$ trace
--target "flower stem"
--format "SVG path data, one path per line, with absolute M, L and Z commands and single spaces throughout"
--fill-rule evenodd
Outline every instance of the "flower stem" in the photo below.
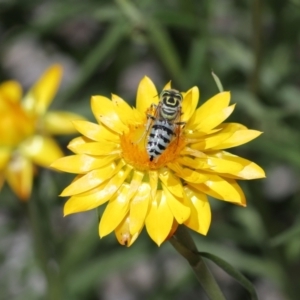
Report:
M 252 11 L 253 37 L 253 42 L 254 62 L 254 66 L 250 79 L 250 87 L 253 93 L 256 94 L 259 90 L 260 78 L 260 73 L 262 57 L 262 1 L 260 0 L 254 0 L 253 3 Z
M 196 277 L 206 293 L 210 300 L 224 300 L 226 299 L 220 289 L 215 279 L 206 265 L 205 262 L 199 254 L 196 246 L 192 238 L 184 226 L 179 226 L 175 234 L 170 240 L 170 242 L 175 249 L 187 260 L 195 273 Z
M 49 231 L 49 216 L 45 214 L 45 210 L 40 207 L 41 204 L 36 197 L 29 202 L 27 207 L 28 215 L 32 231 L 35 253 L 38 263 L 40 267 L 44 273 L 47 284 L 47 294 L 45 299 L 50 300 L 63 299 L 62 294 L 62 286 L 61 282 L 54 258 L 51 250 L 53 241 Z

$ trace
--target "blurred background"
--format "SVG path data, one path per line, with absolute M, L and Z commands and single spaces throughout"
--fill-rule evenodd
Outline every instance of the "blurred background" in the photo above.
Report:
M 300 185 L 300 0 L 283 1 L 193 0 L 104 0 L 100 1 L 92 0 L 0 0 L 0 80 L 16 79 L 26 91 L 51 64 L 59 63 L 65 68 L 62 85 L 50 109 L 61 109 L 79 113 L 94 122 L 90 107 L 90 96 L 95 94 L 109 96 L 113 92 L 134 105 L 137 86 L 143 75 L 149 76 L 160 90 L 171 79 L 175 88 L 184 91 L 195 85 L 201 89 L 201 104 L 218 91 L 210 71 L 215 72 L 221 80 L 225 89 L 232 92 L 232 103 L 238 103 L 230 120 L 264 132 L 258 139 L 231 152 L 256 162 L 266 170 L 267 179 L 241 183 L 248 200 L 247 209 L 211 199 L 213 216 L 211 228 L 207 236 L 193 235 L 200 251 L 210 252 L 221 257 L 242 272 L 252 281 L 261 300 L 299 300 L 300 288 Z M 159 249 L 144 232 L 130 249 L 119 245 L 113 234 L 101 240 L 98 235 L 97 213 L 92 211 L 62 218 L 63 206 L 66 200 L 57 196 L 73 177 L 41 168 L 35 180 L 31 199 L 26 203 L 19 201 L 5 184 L 0 194 L 0 299 L 27 300 L 43 299 L 60 300 L 72 300 L 207 299 L 186 262 L 165 242 Z M 248 299 L 247 292 L 214 264 L 209 265 L 229 300 Z M 66 154 L 66 146 L 73 136 L 58 138 Z

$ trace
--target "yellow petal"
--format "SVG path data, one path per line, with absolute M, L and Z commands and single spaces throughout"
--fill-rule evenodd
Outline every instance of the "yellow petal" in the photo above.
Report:
M 210 166 L 210 171 L 213 171 L 217 173 L 224 173 L 236 175 L 237 174 L 243 169 L 243 165 L 237 162 L 226 160 L 221 158 L 217 158 L 209 156 L 207 158 L 207 162 Z
M 219 132 L 215 134 L 204 139 L 199 142 L 190 145 L 193 149 L 202 150 L 215 149 L 215 147 L 218 147 L 224 141 L 228 140 L 234 133 L 235 132 L 228 132 L 222 133 L 224 132 Z
M 205 158 L 206 156 L 203 152 L 195 149 L 193 149 L 189 147 L 185 147 L 181 152 L 180 154 L 183 155 L 187 155 L 198 158 Z
M 181 173 L 177 173 L 179 174 L 177 175 L 183 179 L 188 182 L 199 183 L 205 182 L 208 178 L 208 176 L 199 172 L 192 170 L 188 168 L 182 168 Z
M 233 111 L 235 107 L 235 103 L 234 105 L 229 106 L 213 114 L 210 114 L 205 118 L 200 121 L 199 122 L 197 126 L 195 126 L 195 129 L 200 131 L 203 132 L 208 132 L 220 124 L 230 116 Z
M 162 183 L 163 190 L 165 194 L 167 201 L 168 206 L 177 222 L 179 223 L 177 224 L 181 224 L 184 222 L 189 218 L 190 214 L 191 211 L 189 207 L 185 205 L 181 202 L 180 198 L 176 198 L 173 194 L 169 192 L 168 188 L 163 184 Z
M 63 152 L 62 151 L 54 139 L 44 136 L 37 135 L 28 139 L 20 145 L 20 149 L 23 154 L 31 158 L 33 162 L 41 166 L 46 167 L 50 167 L 51 163 L 63 156 Z
M 189 183 L 188 185 L 192 187 L 217 199 L 223 200 L 244 206 L 246 206 L 246 201 L 245 196 L 242 190 L 236 182 L 235 180 L 231 179 L 223 178 L 219 176 L 211 174 L 208 181 L 202 184 L 197 184 Z
M 129 190 L 129 185 L 124 183 L 118 191 L 116 197 L 109 201 L 101 218 L 99 226 L 99 234 L 101 238 L 107 235 L 113 231 L 119 225 L 126 215 L 129 209 L 129 200 L 128 200 L 126 195 Z
M 149 182 L 151 189 L 151 195 L 152 199 L 155 199 L 155 195 L 157 190 L 158 184 L 158 172 L 156 171 L 149 171 Z
M 150 194 L 151 188 L 149 184 L 144 182 L 139 186 L 137 193 L 136 194 L 131 201 L 130 206 L 130 214 L 129 212 L 130 220 L 130 227 L 129 225 L 130 233 L 131 235 L 135 235 L 137 233 L 141 231 L 144 225 L 146 216 L 148 210 L 150 198 Z
M 188 168 L 184 168 L 182 167 L 178 164 L 174 163 L 170 163 L 168 166 L 173 170 L 175 171 L 177 176 L 184 180 L 188 182 L 197 183 L 202 183 L 208 180 L 209 176 L 204 174 L 200 172 L 198 172 Z
M 193 169 L 202 169 L 200 170 L 208 169 L 211 167 L 207 162 L 207 155 L 206 155 L 201 158 L 197 157 L 198 158 L 193 158 L 186 156 L 180 157 L 175 161 L 182 165 L 187 166 Z M 189 152 L 188 155 L 190 154 Z
M 211 149 L 216 150 L 221 149 L 225 149 L 238 146 L 246 143 L 254 139 L 263 133 L 255 130 L 240 130 L 235 132 L 232 135 L 226 139 L 221 141 L 219 144 L 212 147 L 211 148 Z
M 242 130 L 246 130 L 249 129 L 245 126 L 239 123 L 223 123 L 216 127 L 217 128 L 221 131 L 218 131 L 223 133 L 227 132 L 234 132 Z
M 119 152 L 118 146 L 116 143 L 104 141 L 100 142 L 77 143 L 77 139 L 75 144 L 73 139 L 68 146 L 70 150 L 77 154 L 99 155 L 106 155 L 115 154 Z
M 116 112 L 114 108 L 114 103 L 113 105 L 112 101 L 105 97 L 101 96 L 92 96 L 91 101 L 91 105 L 93 113 L 95 117 L 99 123 L 102 123 L 113 131 L 120 134 L 127 131 L 128 129 L 121 120 L 119 116 Z
M 221 131 L 222 129 L 218 127 L 217 127 L 214 129 L 207 131 L 209 132 L 193 131 L 187 128 L 187 126 L 185 126 L 184 130 L 185 138 L 190 141 L 193 142 L 198 139 L 199 140 L 200 140 L 208 136 Z
M 177 230 L 179 225 L 175 219 L 173 219 L 172 227 L 166 239 L 167 240 L 168 240 L 175 234 Z
M 195 190 L 185 185 L 184 190 L 184 204 L 190 207 L 191 211 L 190 216 L 183 224 L 201 234 L 206 235 L 210 226 L 211 220 L 211 212 L 209 203 L 205 194 L 201 192 Z
M 111 179 L 107 182 L 105 182 L 97 187 L 84 193 L 71 197 L 66 203 L 64 207 L 64 216 L 70 214 L 88 210 L 93 209 L 101 205 L 111 199 L 112 197 L 120 187 L 127 177 L 131 170 L 128 166 L 125 170 L 121 170 Z
M 115 192 L 117 190 L 113 190 L 115 191 L 105 189 L 107 185 L 107 182 L 104 182 L 104 183 L 100 185 L 95 189 L 93 189 L 93 194 L 90 190 L 88 195 L 81 196 L 83 195 L 77 195 L 69 198 L 67 202 L 65 203 L 64 208 L 64 216 L 74 213 L 76 213 L 90 210 L 95 208 L 108 201 Z
M 137 123 L 145 123 L 146 117 L 145 111 L 144 113 L 142 113 L 139 111 L 134 107 L 132 108 L 133 110 L 134 119 L 135 119 Z
M 165 241 L 171 230 L 173 222 L 173 215 L 167 204 L 166 196 L 163 191 L 159 190 L 156 194 L 156 198 L 150 202 L 150 207 L 149 212 L 146 218 L 146 222 L 145 223 L 147 231 L 149 235 L 156 243 L 159 247 L 163 241 Z
M 224 161 L 228 162 L 228 164 L 240 164 L 242 167 L 242 169 L 235 173 L 230 172 L 230 174 L 235 176 L 232 178 L 241 179 L 245 179 L 249 180 L 252 179 L 263 178 L 265 177 L 265 173 L 263 169 L 255 163 L 248 160 L 232 154 L 224 151 L 219 151 L 214 154 L 210 154 L 221 159 Z
M 21 106 L 17 99 L 13 100 L 5 96 L 3 92 L 0 91 L 0 136 L 1 134 L 0 143 L 1 146 L 10 146 L 15 147 L 28 136 L 32 135 L 35 130 L 35 120 L 27 115 Z
M 70 147 L 74 150 L 71 151 L 76 152 L 74 149 L 79 146 L 80 148 L 80 146 L 89 142 L 93 142 L 92 140 L 88 138 L 83 136 L 80 136 L 75 138 L 70 141 L 67 147 Z
M 131 224 L 131 219 L 127 214 L 120 224 L 116 227 L 115 232 L 115 234 L 120 244 L 125 246 L 129 247 L 132 245 L 139 235 L 140 232 L 136 232 L 135 234 L 131 234 L 129 229 Z
M 155 86 L 151 80 L 151 79 L 145 76 L 140 82 L 138 87 L 137 94 L 136 107 L 141 114 L 146 114 L 147 110 L 151 105 L 152 103 L 157 104 L 159 100 L 158 94 Z
M 57 92 L 59 85 L 61 81 L 62 73 L 62 67 L 59 65 L 53 65 L 44 72 L 44 73 L 25 96 L 22 103 L 24 108 L 29 112 L 35 115 L 42 115 L 45 113 Z
M 112 94 L 112 101 L 115 110 L 122 122 L 127 125 L 136 123 L 135 116 L 135 115 L 132 108 L 131 108 L 127 102 L 126 102 L 121 98 L 116 95 Z
M 32 187 L 33 175 L 33 166 L 29 159 L 23 156 L 19 155 L 15 155 L 8 164 L 5 172 L 5 176 L 9 185 L 16 195 L 23 201 L 27 201 L 30 196 Z
M 12 153 L 11 154 L 11 150 L 12 149 L 8 148 L 1 147 L 0 150 L 0 172 L 4 169 L 8 162 L 10 158 Z
M 183 193 L 182 183 L 181 182 L 179 178 L 175 175 L 170 170 L 166 168 L 163 168 L 159 170 L 159 178 L 166 186 L 170 192 L 174 195 L 178 197 L 182 197 Z
M 196 127 L 199 123 L 200 122 L 208 116 L 217 113 L 228 106 L 230 101 L 230 92 L 221 92 L 211 98 L 202 105 L 196 110 L 195 114 L 191 120 L 187 125 L 188 127 L 192 128 Z
M 237 174 L 237 178 L 240 179 L 248 179 L 246 180 L 252 179 L 265 178 L 266 176 L 264 170 L 259 166 L 253 162 L 245 160 L 244 158 L 244 162 L 246 163 L 246 161 L 249 162 L 249 163 L 245 165 L 243 169 Z
M 191 142 L 191 147 L 195 149 L 202 150 L 214 149 L 227 140 L 232 136 L 233 136 L 235 132 L 244 131 L 248 131 L 247 127 L 241 124 L 237 123 L 223 123 L 216 127 L 217 132 L 213 133 L 208 136 L 204 136 L 201 132 L 199 137 L 194 137 L 194 138 Z M 197 139 L 201 141 L 199 142 L 194 142 L 198 140 Z M 198 155 L 193 155 L 196 156 Z M 197 156 L 200 157 L 202 156 Z
M 6 81 L 0 85 L 0 94 L 7 98 L 11 101 L 15 103 L 17 103 L 21 100 L 22 94 L 22 88 L 20 84 L 18 82 L 14 81 Z
M 113 131 L 102 125 L 100 125 L 86 121 L 80 120 L 76 121 L 72 121 L 75 127 L 78 132 L 92 140 L 97 141 L 103 141 L 103 140 L 115 142 L 119 142 L 119 136 Z
M 187 91 L 187 92 L 184 97 L 182 104 L 182 110 L 183 114 L 181 118 L 182 121 L 187 122 L 191 117 L 194 113 L 198 103 L 199 97 L 199 89 L 196 87 L 194 87 Z
M 118 156 L 111 155 L 107 156 L 99 157 L 95 157 L 83 154 L 78 154 L 80 155 L 74 155 L 63 157 L 57 160 L 51 164 L 51 167 L 64 172 L 79 174 L 84 174 L 92 170 L 100 168 L 108 164 L 117 159 Z
M 83 176 L 79 179 L 72 183 L 64 189 L 60 196 L 69 196 L 79 194 L 85 192 L 94 188 L 98 186 L 105 181 L 110 178 L 115 174 L 116 170 L 116 166 L 113 162 L 112 164 L 105 166 L 100 169 L 93 170 Z
M 171 89 L 171 81 L 170 81 L 164 86 L 163 90 L 167 90 Z
M 62 134 L 71 134 L 76 132 L 76 130 L 74 126 L 72 121 L 78 120 L 82 120 L 84 118 L 83 117 L 77 114 L 69 112 L 59 111 L 53 111 L 51 112 L 47 112 L 43 118 L 44 124 L 43 124 L 45 131 L 51 134 L 57 135 Z
M 139 171 L 137 170 L 133 170 L 132 178 L 131 178 L 129 191 L 128 191 L 127 195 L 128 199 L 131 199 L 133 195 L 137 192 L 141 184 L 142 180 L 144 176 L 144 172 Z

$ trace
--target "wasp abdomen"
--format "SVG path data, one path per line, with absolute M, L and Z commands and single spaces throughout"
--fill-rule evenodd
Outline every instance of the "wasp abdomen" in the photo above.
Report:
M 174 124 L 169 122 L 165 120 L 156 120 L 155 124 L 152 127 L 150 133 L 148 137 L 147 152 L 151 162 L 155 158 L 159 156 L 163 153 L 170 143 L 174 135 Z

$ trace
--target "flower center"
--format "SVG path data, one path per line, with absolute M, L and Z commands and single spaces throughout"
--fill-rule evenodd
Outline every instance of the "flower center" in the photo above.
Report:
M 121 146 L 123 153 L 123 157 L 125 161 L 129 164 L 133 166 L 137 169 L 142 171 L 151 170 L 156 170 L 175 160 L 179 155 L 186 143 L 184 138 L 177 129 L 176 135 L 171 141 L 169 145 L 163 150 L 161 154 L 156 157 L 151 161 L 148 153 L 147 152 L 148 135 L 145 131 L 145 127 L 142 123 L 141 125 L 130 125 L 128 133 L 124 134 L 120 136 Z
M 34 120 L 26 115 L 19 104 L 20 103 L 15 103 L 4 98 L 4 99 L 0 98 L 0 127 L 1 137 L 0 146 L 15 147 L 23 141 L 29 136 L 34 133 Z

